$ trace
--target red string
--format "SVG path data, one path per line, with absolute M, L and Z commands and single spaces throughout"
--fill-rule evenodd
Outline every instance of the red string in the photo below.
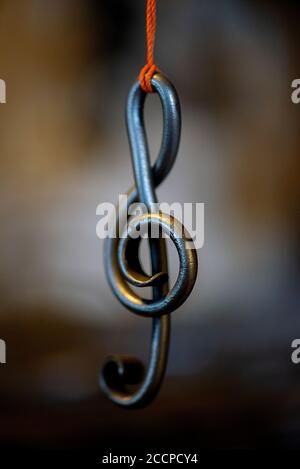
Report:
M 155 73 L 159 70 L 154 63 L 153 54 L 155 38 L 156 24 L 156 0 L 147 0 L 146 17 L 146 23 L 147 45 L 147 63 L 141 70 L 139 76 L 140 85 L 145 92 L 152 93 L 153 91 L 151 79 Z

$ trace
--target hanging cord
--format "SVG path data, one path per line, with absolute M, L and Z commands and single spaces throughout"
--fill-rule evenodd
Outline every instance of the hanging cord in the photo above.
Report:
M 154 63 L 153 54 L 155 38 L 156 26 L 156 0 L 147 0 L 146 15 L 146 24 L 147 46 L 147 63 L 141 70 L 139 76 L 139 81 L 141 86 L 144 91 L 148 93 L 152 93 L 153 91 L 151 80 L 154 74 L 159 71 Z

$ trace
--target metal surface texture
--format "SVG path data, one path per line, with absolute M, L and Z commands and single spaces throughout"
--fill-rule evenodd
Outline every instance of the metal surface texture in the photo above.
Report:
M 104 255 L 106 275 L 111 288 L 120 302 L 132 312 L 152 320 L 152 330 L 150 356 L 147 372 L 139 360 L 131 357 L 117 356 L 108 357 L 100 375 L 100 385 L 107 397 L 116 404 L 125 408 L 141 408 L 151 402 L 157 394 L 164 376 L 168 355 L 170 331 L 170 314 L 184 302 L 192 291 L 197 275 L 197 255 L 191 239 L 180 222 L 171 216 L 161 212 L 153 213 L 153 207 L 157 202 L 155 189 L 167 176 L 175 161 L 180 141 L 181 119 L 179 100 L 175 89 L 168 79 L 159 72 L 152 79 L 153 88 L 160 98 L 163 115 L 163 133 L 159 155 L 153 167 L 151 167 L 143 114 L 146 94 L 140 87 L 139 81 L 135 82 L 128 96 L 126 112 L 127 131 L 130 145 L 135 181 L 135 185 L 128 192 L 128 205 L 121 208 L 120 217 L 117 224 L 117 237 L 105 239 Z M 139 261 L 139 247 L 142 237 L 135 238 L 130 234 L 136 230 L 149 229 L 150 227 L 165 232 L 175 245 L 180 261 L 179 273 L 173 287 L 169 289 L 167 254 L 165 240 L 162 236 L 149 238 L 149 244 L 151 257 L 152 275 L 146 275 Z M 143 203 L 147 209 L 146 213 L 127 219 L 128 207 L 135 202 Z M 138 287 L 152 287 L 152 300 L 144 299 L 137 295 L 130 285 Z M 127 223 L 126 231 L 123 236 L 118 235 L 122 230 L 124 219 Z

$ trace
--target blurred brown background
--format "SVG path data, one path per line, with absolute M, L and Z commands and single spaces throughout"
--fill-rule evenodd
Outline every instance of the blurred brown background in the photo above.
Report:
M 158 0 L 156 63 L 174 83 L 182 100 L 183 124 L 181 147 L 176 166 L 157 193 L 161 201 L 205 202 L 205 247 L 199 251 L 200 268 L 197 283 L 189 301 L 174 315 L 170 359 L 166 381 L 157 400 L 146 410 L 129 412 L 116 408 L 104 399 L 97 384 L 101 364 L 107 353 L 136 354 L 147 360 L 150 323 L 127 312 L 112 295 L 104 276 L 101 241 L 96 236 L 96 206 L 101 202 L 112 202 L 132 184 L 132 173 L 124 120 L 124 106 L 128 90 L 145 60 L 145 1 L 136 0 L 12 0 L 0 0 L 0 76 L 7 84 L 7 104 L 1 105 L 0 148 L 0 288 L 1 300 L 0 335 L 7 343 L 7 365 L 0 365 L 0 447 L 96 448 L 100 451 L 118 445 L 179 447 L 208 448 L 299 447 L 300 430 L 300 368 L 291 363 L 291 341 L 300 336 L 299 297 L 300 260 L 299 107 L 291 103 L 291 80 L 300 77 L 299 4 L 293 1 L 207 0 Z M 160 108 L 155 96 L 147 104 L 147 123 L 153 160 L 159 147 L 161 128 Z

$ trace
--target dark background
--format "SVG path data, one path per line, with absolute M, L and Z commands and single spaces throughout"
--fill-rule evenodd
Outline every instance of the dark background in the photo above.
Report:
M 300 365 L 291 364 L 291 341 L 300 336 L 299 297 L 300 262 L 299 107 L 291 103 L 291 81 L 300 77 L 299 2 L 285 2 L 242 0 L 158 0 L 158 20 L 155 56 L 158 67 L 168 75 L 180 93 L 183 116 L 183 133 L 177 164 L 158 192 L 160 201 L 205 202 L 205 245 L 199 252 L 199 275 L 194 291 L 185 305 L 172 315 L 173 325 L 170 358 L 166 379 L 158 398 L 148 409 L 129 412 L 115 407 L 103 397 L 98 386 L 98 376 L 106 353 L 136 354 L 147 361 L 151 323 L 126 311 L 113 296 L 105 280 L 102 259 L 103 242 L 96 237 L 96 206 L 101 202 L 113 202 L 130 187 L 133 179 L 124 120 L 124 106 L 129 88 L 145 61 L 145 2 L 140 0 L 12 0 L 0 1 L 0 77 L 7 82 L 7 104 L 1 105 L 0 146 L 0 335 L 7 343 L 7 365 L 0 365 L 0 448 L 93 448 L 101 454 L 121 445 L 140 449 L 163 447 L 170 452 L 186 446 L 197 452 L 205 448 L 298 448 L 300 435 Z M 153 161 L 160 146 L 161 116 L 157 98 L 151 96 L 145 112 Z M 171 272 L 177 267 L 172 259 Z

